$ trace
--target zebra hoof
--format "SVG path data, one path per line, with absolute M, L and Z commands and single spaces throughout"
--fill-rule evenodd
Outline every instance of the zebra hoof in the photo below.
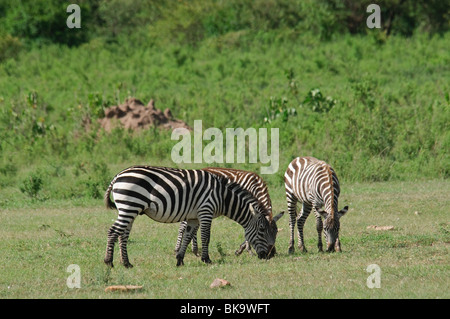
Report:
M 126 267 L 124 268 L 128 268 L 129 269 L 134 267 L 131 263 L 127 262 L 128 263 L 124 263 L 122 264 Z
M 295 248 L 293 247 L 289 247 L 288 252 L 290 254 L 294 254 L 295 250 Z
M 104 261 L 107 266 L 111 268 L 115 267 L 114 266 L 112 261 L 105 261 L 107 260 Z
M 178 267 L 180 266 L 184 266 L 184 262 L 183 259 L 185 258 L 177 256 L 177 262 L 176 266 Z
M 204 263 L 209 264 L 213 263 L 212 262 L 209 257 L 204 258 L 202 257 L 201 259 Z
M 307 248 L 306 250 L 305 246 L 301 245 L 303 246 L 298 245 L 300 246 L 298 247 L 301 253 L 307 253 Z

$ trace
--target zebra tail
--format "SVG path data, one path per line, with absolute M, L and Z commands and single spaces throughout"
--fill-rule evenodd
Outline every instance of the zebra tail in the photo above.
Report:
M 114 183 L 116 179 L 115 177 L 108 187 L 104 196 L 104 202 L 107 209 L 117 209 L 117 208 L 114 202 L 113 203 L 110 197 L 110 194 Z

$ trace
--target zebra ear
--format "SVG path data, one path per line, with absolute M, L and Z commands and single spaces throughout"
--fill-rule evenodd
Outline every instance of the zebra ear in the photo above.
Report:
M 280 212 L 279 214 L 274 217 L 273 216 L 273 221 L 276 222 L 284 215 L 284 211 Z
M 348 210 L 348 206 L 345 206 L 343 209 L 338 212 L 339 217 L 341 217 L 346 214 Z

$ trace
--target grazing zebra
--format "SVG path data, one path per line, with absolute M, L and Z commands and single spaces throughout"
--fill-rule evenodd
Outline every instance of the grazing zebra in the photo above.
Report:
M 316 226 L 318 234 L 318 247 L 319 251 L 323 251 L 321 234 L 323 228 L 327 244 L 327 251 L 341 251 L 339 238 L 340 218 L 348 211 L 348 205 L 338 212 L 338 199 L 340 192 L 339 182 L 335 172 L 327 163 L 312 157 L 298 157 L 290 163 L 285 173 L 285 185 L 288 210 L 290 217 L 289 223 L 291 232 L 290 236 L 289 253 L 294 253 L 294 234 L 295 222 L 297 218 L 298 236 L 298 247 L 303 252 L 307 251 L 304 244 L 303 237 L 303 228 L 305 221 L 313 208 L 315 208 Z M 302 208 L 300 213 L 297 217 L 296 206 L 298 200 L 302 203 Z M 321 217 L 325 218 L 323 223 Z
M 225 179 L 202 170 L 190 170 L 160 167 L 142 166 L 134 166 L 122 171 L 114 177 L 105 194 L 105 204 L 107 208 L 117 208 L 119 214 L 117 219 L 108 232 L 106 255 L 104 261 L 108 265 L 113 266 L 113 255 L 115 242 L 119 237 L 119 243 L 122 263 L 127 267 L 132 267 L 129 261 L 127 253 L 127 241 L 134 221 L 138 214 L 145 214 L 156 221 L 164 223 L 175 223 L 187 220 L 187 228 L 181 249 L 177 254 L 177 266 L 183 265 L 183 260 L 187 246 L 191 239 L 193 231 L 200 225 L 202 246 L 202 255 L 201 260 L 206 263 L 211 263 L 208 251 L 211 223 L 212 219 L 220 215 L 224 215 L 237 222 L 245 228 L 245 237 L 255 249 L 259 258 L 267 258 L 271 248 L 269 242 L 275 242 L 271 237 L 269 220 L 260 207 L 256 198 L 238 184 L 229 182 Z M 109 199 L 112 191 L 114 203 Z
M 264 214 L 268 216 L 271 223 L 271 230 L 274 239 L 278 231 L 276 225 L 276 221 L 281 218 L 284 212 L 273 218 L 271 201 L 267 187 L 263 179 L 255 173 L 243 170 L 222 168 L 209 167 L 204 169 L 202 169 L 214 174 L 227 178 L 231 182 L 237 183 L 254 195 L 259 202 L 260 206 L 264 211 Z M 184 232 L 187 226 L 187 222 L 185 221 L 180 223 L 179 232 L 175 249 L 175 254 L 180 250 Z M 197 238 L 196 237 L 197 230 L 194 230 L 192 238 L 192 252 L 197 255 L 198 251 Z M 251 249 L 249 244 L 246 240 L 236 252 L 236 255 L 240 255 L 245 248 L 251 253 Z M 271 251 L 272 257 L 276 252 L 274 247 Z M 269 244 L 274 245 L 274 243 L 270 243 Z

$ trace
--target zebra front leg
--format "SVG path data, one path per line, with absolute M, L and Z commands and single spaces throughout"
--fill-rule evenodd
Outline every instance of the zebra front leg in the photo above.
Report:
M 211 224 L 212 220 L 209 216 L 201 219 L 200 222 L 201 237 L 202 245 L 202 249 L 201 260 L 206 263 L 211 263 L 211 261 L 209 255 L 209 246 L 210 238 Z
M 174 251 L 176 255 L 179 252 L 183 238 L 184 234 L 185 231 L 187 226 L 187 222 L 185 221 L 184 221 L 180 223 L 179 228 L 176 245 Z
M 184 265 L 184 258 L 187 247 L 191 241 L 194 230 L 198 229 L 198 220 L 188 220 L 186 224 L 186 228 L 184 232 L 182 243 L 180 249 L 177 253 L 176 255 L 177 263 L 177 267 L 183 265 Z
M 317 208 L 315 212 L 316 224 L 316 228 L 318 235 L 318 250 L 319 252 L 323 252 L 322 236 L 323 224 L 321 217 L 317 212 Z
M 287 201 L 288 210 L 290 218 L 289 220 L 290 234 L 290 238 L 288 250 L 289 254 L 294 254 L 295 250 L 294 244 L 295 246 L 294 233 L 297 215 L 296 208 L 296 201 L 291 200 L 290 201 L 288 196 L 288 198 L 288 203 Z
M 305 253 L 308 251 L 307 250 L 304 244 L 303 232 L 303 228 L 306 220 L 310 213 L 312 208 L 313 207 L 304 203 L 303 203 L 301 211 L 297 219 L 298 241 L 298 247 L 301 252 Z

